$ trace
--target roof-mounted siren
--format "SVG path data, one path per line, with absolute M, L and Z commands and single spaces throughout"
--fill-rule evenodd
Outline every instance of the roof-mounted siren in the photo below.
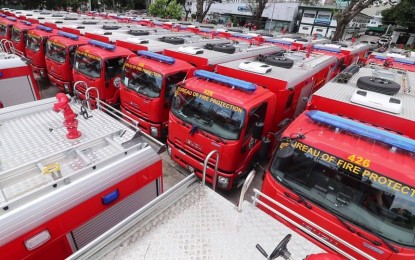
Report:
M 116 48 L 116 46 L 96 40 L 90 40 L 89 39 L 88 44 L 107 50 L 114 51 Z
M 47 32 L 52 32 L 53 30 L 52 28 L 45 26 L 41 25 L 37 25 L 36 28 L 37 29 Z
M 7 17 L 6 16 L 5 14 L 0 13 L 0 17 L 3 18 Z
M 316 44 L 312 47 L 316 50 L 328 51 L 329 52 L 341 53 L 341 46 L 332 44 Z
M 79 38 L 79 36 L 75 34 L 65 32 L 61 31 L 59 31 L 58 34 L 59 35 L 64 37 L 67 38 L 74 40 L 78 40 Z
M 183 53 L 195 55 L 202 54 L 204 53 L 204 49 L 203 48 L 190 46 L 185 46 L 187 47 L 180 47 L 179 46 L 178 51 Z
M 367 76 L 358 78 L 357 85 L 358 89 L 354 93 L 351 98 L 350 101 L 354 103 L 395 114 L 400 114 L 402 110 L 402 102 L 399 98 L 391 96 L 399 92 L 400 88 L 399 84 L 391 80 L 378 77 Z
M 30 22 L 25 20 L 21 20 L 20 22 L 25 25 L 27 26 L 31 26 L 33 24 Z
M 402 58 L 394 57 L 394 62 L 398 62 L 404 64 L 411 65 L 415 65 L 415 60 L 413 60 L 406 58 Z M 377 59 L 381 60 L 385 60 L 389 57 L 385 55 L 375 55 L 374 58 Z
M 175 63 L 175 59 L 171 57 L 163 55 L 149 51 L 141 50 L 136 53 L 140 56 L 142 56 L 155 60 L 169 64 L 173 64 Z
M 344 118 L 324 112 L 316 110 L 311 110 L 307 114 L 313 121 L 323 123 L 334 127 L 338 129 L 343 130 L 381 142 L 391 145 L 392 147 L 399 148 L 414 153 L 415 151 L 415 140 L 402 136 L 371 126 L 348 119 Z
M 233 88 L 244 91 L 249 92 L 254 92 L 257 88 L 255 84 L 245 81 L 240 80 L 230 77 L 225 76 L 215 73 L 203 70 L 196 70 L 194 74 L 196 77 L 203 78 L 209 80 L 215 81 L 222 84 L 230 86 Z
M 292 45 L 292 41 L 290 41 L 283 39 L 267 39 L 264 41 L 276 44 L 287 45 L 289 46 Z
M 239 65 L 239 69 L 256 73 L 260 74 L 264 74 L 268 73 L 272 71 L 272 67 L 268 65 L 261 62 L 257 62 L 245 61 L 246 62 L 241 62 Z
M 17 18 L 15 17 L 10 16 L 6 16 L 5 18 L 11 21 L 12 21 L 16 22 L 17 20 Z

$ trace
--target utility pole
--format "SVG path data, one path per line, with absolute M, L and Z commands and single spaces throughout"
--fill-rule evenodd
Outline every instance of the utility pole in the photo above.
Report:
M 88 0 L 88 11 L 91 11 L 91 0 Z

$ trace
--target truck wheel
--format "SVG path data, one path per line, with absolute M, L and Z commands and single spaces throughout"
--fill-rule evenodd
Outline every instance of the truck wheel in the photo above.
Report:
M 228 28 L 230 29 L 226 29 L 231 32 L 243 33 L 243 30 L 234 28 Z
M 128 32 L 132 35 L 137 36 L 144 35 L 148 35 L 150 34 L 149 31 L 138 30 L 132 29 Z
M 161 40 L 167 43 L 175 44 L 176 45 L 178 44 L 182 44 L 186 41 L 182 38 L 176 37 L 163 37 Z
M 400 88 L 399 84 L 393 81 L 386 79 L 369 76 L 364 76 L 366 77 L 360 77 L 357 81 L 357 86 L 358 88 L 366 90 L 380 93 L 388 95 L 393 95 L 399 92 Z
M 116 25 L 104 25 L 103 24 L 102 29 L 107 30 L 116 30 L 120 28 L 120 26 Z
M 233 45 L 227 44 L 217 44 L 213 46 L 213 50 L 216 51 L 224 53 L 231 54 L 235 53 L 235 47 Z
M 268 56 L 267 58 L 266 56 L 265 62 L 266 64 L 280 67 L 288 69 L 292 67 L 294 63 L 294 61 L 285 57 L 277 56 Z

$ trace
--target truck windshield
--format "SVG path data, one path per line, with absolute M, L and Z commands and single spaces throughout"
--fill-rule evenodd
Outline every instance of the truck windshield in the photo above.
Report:
M 74 68 L 81 73 L 87 76 L 89 76 L 95 78 L 99 78 L 101 74 L 102 66 L 102 62 L 100 58 L 89 53 L 85 53 L 80 51 L 76 51 L 75 56 L 75 64 Z
M 21 38 L 21 32 L 20 30 L 13 27 L 11 34 L 11 40 L 15 42 L 20 42 Z
M 1 24 L 0 25 L 0 35 L 2 36 L 6 36 L 7 34 L 7 25 Z
M 278 156 L 277 152 L 270 168 L 272 176 L 286 184 L 287 188 L 293 189 L 306 199 L 310 200 L 334 214 L 349 221 L 386 239 L 402 245 L 415 246 L 415 235 L 414 231 L 415 223 L 415 188 L 387 177 L 378 172 L 374 172 L 367 168 L 351 163 L 349 159 L 342 159 L 296 141 L 294 145 L 295 151 L 287 156 Z M 364 161 L 362 165 L 370 166 L 370 162 Z
M 123 85 L 132 90 L 138 93 L 146 96 L 151 98 L 155 98 L 160 96 L 162 85 L 162 75 L 159 73 L 128 63 L 126 63 L 123 69 L 122 76 L 122 81 Z
M 184 121 L 191 124 L 192 126 L 196 126 L 200 129 L 227 140 L 236 140 L 239 138 L 244 121 L 246 113 L 244 109 L 200 93 L 178 86 L 173 97 L 171 110 L 174 115 Z
M 29 34 L 28 33 L 27 38 L 26 47 L 31 50 L 35 52 L 39 51 L 41 45 L 42 39 L 41 37 L 35 35 Z
M 66 60 L 66 47 L 63 45 L 56 42 L 51 41 L 47 41 L 46 46 L 46 56 L 51 59 L 55 61 L 60 63 L 64 63 Z

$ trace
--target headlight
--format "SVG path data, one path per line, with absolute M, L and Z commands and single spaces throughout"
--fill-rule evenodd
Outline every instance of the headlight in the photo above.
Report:
M 172 150 L 171 146 L 168 145 L 167 148 L 167 152 L 170 157 L 172 156 Z
M 193 167 L 189 165 L 188 164 L 187 169 L 188 169 L 190 173 L 195 173 L 195 171 L 194 167 Z
M 218 176 L 218 185 L 221 187 L 226 188 L 228 186 L 229 182 L 229 178 L 224 177 L 222 176 Z
M 45 77 L 45 72 L 42 70 L 40 70 L 40 75 L 43 77 Z
M 64 88 L 66 92 L 67 92 L 71 91 L 69 89 L 69 84 L 68 83 L 64 83 Z
M 150 127 L 150 132 L 153 137 L 157 137 L 159 133 L 158 128 L 156 127 L 152 127 L 154 126 Z

